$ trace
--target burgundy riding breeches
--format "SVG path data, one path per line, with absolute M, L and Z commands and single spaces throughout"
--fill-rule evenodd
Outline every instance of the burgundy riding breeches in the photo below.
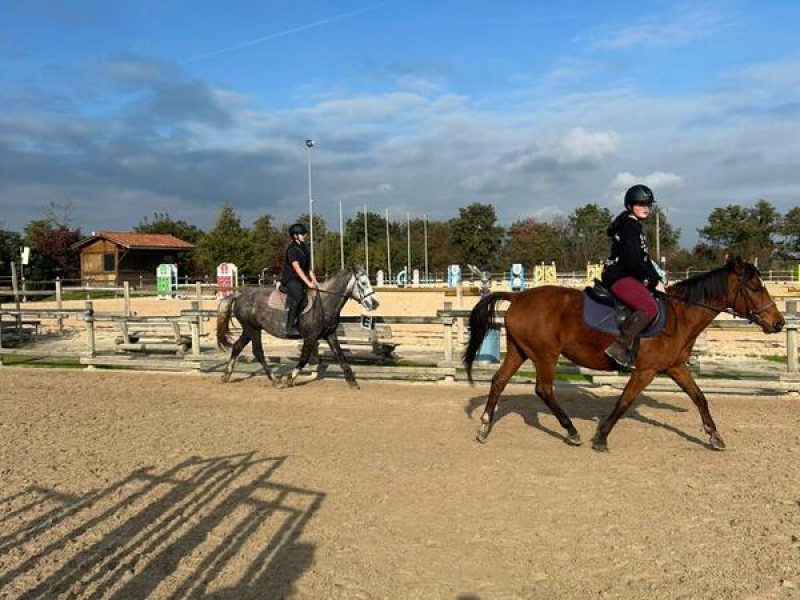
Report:
M 644 311 L 652 321 L 657 316 L 658 310 L 656 302 L 643 283 L 632 277 L 623 277 L 615 282 L 610 288 L 612 293 L 634 311 Z

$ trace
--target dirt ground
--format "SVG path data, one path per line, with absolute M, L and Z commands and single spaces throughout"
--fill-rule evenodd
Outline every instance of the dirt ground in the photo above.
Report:
M 225 386 L 206 376 L 0 367 L 0 598 L 314 598 L 444 598 L 466 600 L 505 598 L 797 598 L 800 594 L 800 406 L 798 399 L 710 395 L 712 410 L 730 450 L 721 454 L 707 449 L 696 411 L 686 396 L 647 393 L 611 435 L 609 455 L 563 444 L 560 427 L 527 386 L 507 389 L 488 445 L 472 440 L 487 390 L 485 386 L 365 383 L 355 392 L 339 381 L 312 382 L 293 389 L 271 390 L 263 377 L 240 378 Z M 614 402 L 610 393 L 564 386 L 559 395 L 586 441 Z

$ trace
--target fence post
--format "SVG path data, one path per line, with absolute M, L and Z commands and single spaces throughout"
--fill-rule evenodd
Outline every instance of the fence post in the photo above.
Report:
M 0 350 L 2 350 L 3 344 L 3 338 L 2 317 L 2 310 L 0 310 Z M 0 366 L 3 366 L 3 355 L 1 351 L 0 354 Z M 2 308 L 0 304 L 0 309 Z
M 62 280 L 58 276 L 55 283 L 56 287 L 56 297 L 57 309 L 60 313 L 63 309 L 62 292 Z M 59 333 L 63 333 L 63 319 L 60 315 L 57 320 L 58 321 Z
M 17 278 L 16 267 L 15 261 L 12 260 L 10 266 L 11 266 L 12 284 L 13 293 L 15 301 L 15 305 L 17 314 L 16 317 L 16 321 L 17 331 L 21 332 L 22 323 L 21 322 L 21 311 Z
M 86 334 L 86 355 L 90 357 L 95 357 L 95 323 L 94 319 L 93 302 L 90 300 L 86 300 L 85 305 L 84 314 L 87 325 Z
M 453 360 L 453 324 L 454 318 L 450 315 L 443 315 L 444 339 L 444 360 L 447 366 L 451 365 Z M 452 310 L 452 302 L 444 302 L 444 310 L 448 311 Z
M 131 307 L 130 300 L 131 302 L 130 291 L 130 284 L 127 280 L 123 282 L 124 302 L 124 314 L 127 318 L 131 316 Z
M 195 284 L 197 302 L 198 306 L 198 310 L 202 310 L 203 306 L 202 285 L 201 281 L 196 281 Z M 203 335 L 203 320 L 202 315 L 198 315 L 198 335 Z
M 194 356 L 200 356 L 200 339 L 199 324 L 202 318 L 199 312 L 199 305 L 197 301 L 191 301 L 191 308 L 195 313 L 191 318 L 190 322 L 191 336 L 191 345 L 192 343 L 191 354 Z
M 786 329 L 787 365 L 787 371 L 793 373 L 798 371 L 797 330 L 797 300 L 787 300 L 785 313 L 788 321 Z

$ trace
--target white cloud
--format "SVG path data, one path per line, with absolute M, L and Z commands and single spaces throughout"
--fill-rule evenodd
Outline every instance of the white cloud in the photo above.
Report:
M 621 172 L 616 175 L 609 186 L 612 191 L 617 192 L 625 191 L 630 187 L 641 182 L 654 190 L 668 190 L 683 187 L 684 181 L 682 177 L 674 173 L 656 171 L 643 176 L 637 176 L 629 172 Z
M 654 14 L 630 26 L 622 26 L 597 33 L 585 39 L 591 48 L 598 50 L 628 50 L 638 47 L 674 47 L 712 36 L 721 29 L 732 26 L 734 22 L 726 12 L 714 6 L 699 6 L 689 3 L 680 3 L 669 11 Z

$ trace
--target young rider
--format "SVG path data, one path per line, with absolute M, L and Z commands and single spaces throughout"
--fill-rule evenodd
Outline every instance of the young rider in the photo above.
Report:
M 315 289 L 318 284 L 315 274 L 311 269 L 310 252 L 304 242 L 308 233 L 306 226 L 300 223 L 295 223 L 288 229 L 291 240 L 285 251 L 284 263 L 281 281 L 281 287 L 287 294 L 287 334 L 292 335 L 298 335 L 297 324 L 301 305 L 306 289 Z
M 645 185 L 637 184 L 628 189 L 624 198 L 625 211 L 618 215 L 606 231 L 611 238 L 611 254 L 602 275 L 603 284 L 619 299 L 633 311 L 620 328 L 620 335 L 605 351 L 606 355 L 622 369 L 633 369 L 633 345 L 639 335 L 657 315 L 657 305 L 651 293 L 653 291 L 665 292 L 664 285 L 650 260 L 647 241 L 641 222 L 649 217 L 655 200 L 652 190 Z

